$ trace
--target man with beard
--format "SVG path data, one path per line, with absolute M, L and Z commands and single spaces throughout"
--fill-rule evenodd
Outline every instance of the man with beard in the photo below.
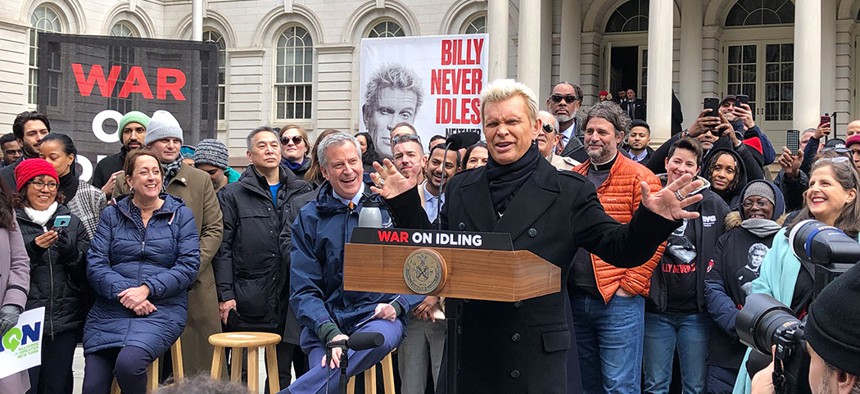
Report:
M 159 109 L 153 115 L 148 124 L 143 144 L 155 154 L 161 164 L 163 177 L 163 192 L 179 198 L 192 210 L 200 240 L 200 264 L 197 276 L 188 294 L 188 313 L 187 324 L 181 338 L 184 358 L 184 367 L 187 374 L 194 374 L 210 371 L 212 349 L 208 342 L 208 337 L 212 334 L 221 332 L 214 276 L 211 262 L 221 243 L 223 228 L 221 210 L 209 176 L 204 172 L 182 163 L 180 148 L 183 142 L 183 131 L 179 123 L 171 113 Z M 113 194 L 115 198 L 129 194 L 130 190 L 123 173 L 116 178 Z
M 640 389 L 640 377 L 644 331 L 644 304 L 650 288 L 651 273 L 664 253 L 662 245 L 646 263 L 636 268 L 618 268 L 580 247 L 573 260 L 568 286 L 584 393 L 614 392 L 619 393 L 638 393 Z M 630 222 L 642 199 L 641 182 L 647 182 L 652 193 L 660 190 L 661 184 L 655 175 L 619 151 L 619 147 L 631 122 L 616 104 L 606 101 L 593 106 L 586 115 L 584 138 L 589 160 L 575 167 L 574 171 L 583 175 L 596 187 L 598 197 L 607 213 L 622 224 Z
M 8 134 L 4 134 L 0 139 L 0 149 L 2 149 L 2 155 L 3 159 L 0 163 L 0 167 L 10 165 L 19 159 L 24 154 L 20 144 L 13 133 Z
M 117 129 L 120 134 L 120 139 L 122 144 L 120 152 L 105 158 L 98 162 L 93 172 L 92 183 L 93 187 L 100 188 L 109 200 L 111 198 L 116 180 L 116 177 L 122 173 L 124 162 L 129 151 L 143 148 L 143 143 L 150 118 L 142 112 L 136 111 L 130 111 L 121 118 Z
M 398 349 L 398 361 L 402 393 L 407 394 L 420 394 L 425 392 L 428 367 L 430 367 L 435 389 L 438 381 L 447 329 L 445 321 L 436 321 L 435 313 L 441 312 L 441 299 L 435 296 L 426 296 L 421 303 L 414 307 L 402 341 Z M 440 143 L 431 148 L 430 155 L 424 168 L 424 172 L 426 180 L 418 189 L 423 208 L 430 222 L 435 224 L 440 206 L 445 200 L 443 192 L 448 183 L 458 170 L 459 154 L 457 150 L 445 152 L 444 144 Z M 445 184 L 441 184 L 444 172 Z
M 417 134 L 402 134 L 394 138 L 392 142 L 394 157 L 393 162 L 397 169 L 407 178 L 415 178 L 420 183 L 424 181 L 424 176 L 423 171 L 426 160 L 420 138 Z
M 580 162 L 587 160 L 587 155 L 582 147 L 582 131 L 577 118 L 577 113 L 582 103 L 583 92 L 579 86 L 567 81 L 561 81 L 553 86 L 551 95 L 546 101 L 547 110 L 555 117 L 559 125 L 557 129 L 561 139 L 556 152 L 562 156 L 571 157 Z
M 580 163 L 569 157 L 564 157 L 556 154 L 556 147 L 558 146 L 560 138 L 558 131 L 559 124 L 553 115 L 546 111 L 538 111 L 538 118 L 542 123 L 542 128 L 538 133 L 536 140 L 540 154 L 544 157 L 554 166 L 560 170 L 569 170 Z
M 7 188 L 7 190 L 16 190 L 15 176 L 14 171 L 18 164 L 24 160 L 32 158 L 39 158 L 39 149 L 42 139 L 50 133 L 51 127 L 48 118 L 43 114 L 33 111 L 26 111 L 17 115 L 13 123 L 13 132 L 23 152 L 22 156 L 14 162 L 0 169 L 0 178 Z

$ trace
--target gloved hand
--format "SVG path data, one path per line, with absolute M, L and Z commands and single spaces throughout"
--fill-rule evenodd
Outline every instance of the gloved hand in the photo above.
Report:
M 17 325 L 19 317 L 22 311 L 20 307 L 15 305 L 4 305 L 0 310 L 0 338 L 8 331 L 12 328 Z
M 77 257 L 77 248 L 75 244 L 71 239 L 68 233 L 65 229 L 57 230 L 58 234 L 58 238 L 54 246 L 56 246 L 57 250 L 63 258 L 68 258 L 73 259 Z

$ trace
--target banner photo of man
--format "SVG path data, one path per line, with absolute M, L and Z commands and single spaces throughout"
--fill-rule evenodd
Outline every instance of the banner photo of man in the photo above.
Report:
M 434 135 L 448 135 L 465 132 L 481 133 L 480 104 L 479 93 L 487 83 L 488 45 L 487 34 L 463 35 L 380 38 L 363 39 L 361 46 L 360 91 L 360 131 L 370 133 L 377 151 L 383 157 L 391 157 L 391 132 L 396 125 L 405 122 L 414 126 L 424 143 Z

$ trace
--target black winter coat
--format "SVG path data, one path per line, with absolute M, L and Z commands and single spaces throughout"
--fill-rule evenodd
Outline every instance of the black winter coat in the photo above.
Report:
M 35 238 L 47 231 L 44 227 L 32 221 L 23 209 L 16 209 L 17 220 L 30 260 L 30 288 L 25 310 L 46 307 L 44 332 L 46 336 L 72 331 L 82 333 L 84 320 L 90 303 L 90 292 L 86 277 L 86 255 L 90 242 L 82 222 L 63 205 L 58 205 L 58 209 L 47 224 L 48 230 L 52 226 L 54 218 L 59 215 L 71 215 L 71 221 L 65 231 L 71 243 L 69 249 L 61 251 L 59 241 L 49 248 L 45 249 L 35 244 Z
M 108 181 L 113 173 L 123 169 L 124 164 L 128 151 L 124 145 L 119 153 L 106 157 L 98 162 L 93 172 L 91 183 L 96 188 L 101 189 Z
M 219 301 L 236 300 L 237 326 L 228 328 L 244 330 L 265 330 L 279 333 L 283 330 L 288 300 L 283 298 L 283 290 L 288 282 L 289 266 L 289 254 L 283 254 L 279 243 L 279 236 L 284 225 L 290 225 L 282 222 L 283 212 L 290 209 L 290 203 L 295 196 L 311 190 L 308 184 L 288 170 L 280 168 L 280 186 L 277 196 L 277 203 L 273 202 L 267 181 L 251 164 L 244 172 L 238 181 L 225 186 L 218 194 L 223 216 L 224 231 L 222 243 L 213 261 Z
M 462 172 L 451 179 L 441 214 L 442 227 L 453 230 L 509 233 L 515 250 L 528 250 L 562 269 L 561 292 L 513 303 L 470 301 L 463 304 L 460 369 L 458 377 L 458 391 L 465 393 L 566 393 L 566 354 L 571 344 L 571 333 L 565 318 L 565 302 L 570 264 L 578 248 L 583 247 L 619 267 L 630 268 L 646 262 L 679 223 L 666 220 L 641 206 L 628 225 L 621 225 L 606 214 L 591 182 L 579 174 L 557 171 L 547 160 L 538 160 L 536 170 L 519 189 L 508 204 L 505 215 L 499 219 L 493 207 L 490 192 L 486 166 Z M 430 224 L 420 205 L 416 187 L 409 192 L 388 201 L 397 222 L 406 228 L 429 228 Z

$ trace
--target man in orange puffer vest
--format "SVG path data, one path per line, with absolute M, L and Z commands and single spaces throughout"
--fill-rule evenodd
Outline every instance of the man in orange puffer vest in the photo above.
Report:
M 638 393 L 640 389 L 640 378 L 644 329 L 644 301 L 649 292 L 651 275 L 663 253 L 663 244 L 650 260 L 637 268 L 628 269 L 618 268 L 580 248 L 573 261 L 568 283 L 583 389 L 583 393 Z M 641 183 L 645 182 L 652 193 L 661 189 L 661 183 L 650 170 L 619 153 L 618 147 L 630 128 L 630 119 L 614 103 L 604 102 L 591 107 L 585 119 L 585 147 L 590 159 L 572 169 L 588 178 L 597 189 L 597 195 L 606 212 L 621 223 L 629 223 L 642 198 Z

